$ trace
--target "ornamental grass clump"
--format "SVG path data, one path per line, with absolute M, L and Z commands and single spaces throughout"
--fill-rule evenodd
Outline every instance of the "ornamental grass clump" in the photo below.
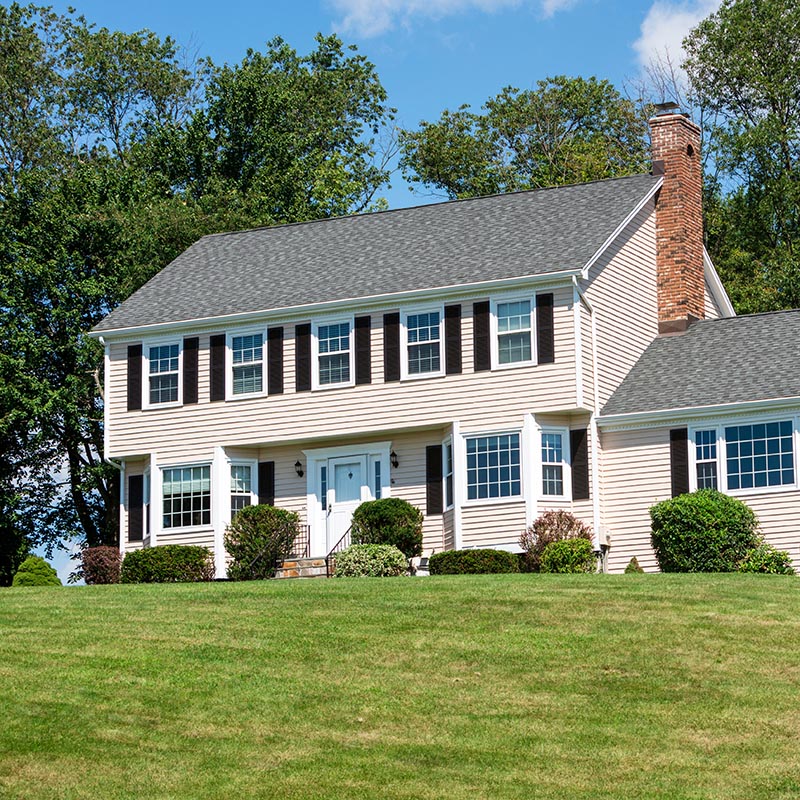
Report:
M 351 577 L 397 577 L 405 574 L 408 568 L 408 561 L 404 554 L 395 546 L 382 544 L 354 544 L 336 554 L 334 576 L 338 578 Z
M 384 498 L 377 500 L 364 502 L 356 508 L 352 518 L 351 541 L 355 544 L 383 544 L 396 546 L 408 559 L 422 554 L 422 536 L 423 516 L 420 510 L 408 502 L 399 498 Z
M 214 579 L 214 564 L 213 557 L 209 549 L 205 547 L 189 545 L 163 545 L 154 547 L 145 548 L 127 553 L 122 563 L 121 576 L 121 583 L 161 583 L 210 581 Z
M 20 565 L 12 581 L 12 587 L 43 586 L 62 586 L 62 582 L 58 577 L 56 570 L 42 557 L 31 555 L 26 558 Z
M 574 574 L 585 573 L 592 573 L 597 571 L 597 558 L 594 552 L 591 541 L 583 538 L 574 538 L 551 542 L 545 547 L 540 560 L 540 573 Z
M 224 539 L 225 548 L 231 559 L 227 573 L 231 580 L 251 580 L 268 579 L 274 577 L 278 565 L 290 555 L 300 530 L 299 517 L 297 513 L 269 505 L 261 504 L 243 508 L 235 516 L 225 532 Z
M 541 557 L 546 547 L 553 542 L 572 539 L 582 539 L 592 543 L 592 530 L 572 514 L 563 510 L 552 510 L 545 512 L 532 523 L 522 534 L 520 538 L 520 545 L 525 554 L 523 560 L 526 571 L 536 572 L 540 571 Z

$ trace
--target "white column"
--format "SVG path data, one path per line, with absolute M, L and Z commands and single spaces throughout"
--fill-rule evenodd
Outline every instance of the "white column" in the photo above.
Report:
M 538 515 L 538 490 L 541 485 L 541 430 L 533 414 L 527 413 L 524 418 L 521 441 L 523 495 L 525 500 L 526 518 L 526 527 L 531 525 Z
M 465 441 L 461 434 L 459 421 L 453 421 L 452 426 L 454 506 L 453 510 L 454 528 L 454 549 L 461 549 L 463 540 L 462 531 L 462 506 L 466 496 L 466 478 L 467 466 Z
M 157 453 L 154 452 L 150 454 L 150 494 L 149 498 L 150 546 L 153 547 L 157 546 L 162 527 L 163 507 L 162 474 L 161 470 L 158 465 L 158 460 Z
M 214 548 L 215 578 L 220 579 L 227 577 L 227 569 L 224 545 L 224 532 L 230 519 L 229 489 L 230 485 L 230 463 L 226 456 L 224 449 L 220 446 L 215 446 L 211 470 L 211 506 L 212 524 L 214 532 Z
M 118 517 L 117 521 L 119 537 L 119 547 L 120 553 L 124 558 L 125 550 L 125 543 L 129 538 L 129 534 L 127 522 L 128 517 L 127 512 L 127 490 L 126 481 L 127 477 L 125 460 L 122 460 L 119 478 L 120 482 Z M 123 509 L 126 509 L 125 516 L 126 523 L 123 528 Z

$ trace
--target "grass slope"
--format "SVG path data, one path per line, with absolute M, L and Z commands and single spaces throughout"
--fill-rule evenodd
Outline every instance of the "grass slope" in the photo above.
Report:
M 1 590 L 0 606 L 0 798 L 158 798 L 717 798 L 750 800 L 800 798 L 800 582 L 770 576 L 510 576 L 498 576 Z

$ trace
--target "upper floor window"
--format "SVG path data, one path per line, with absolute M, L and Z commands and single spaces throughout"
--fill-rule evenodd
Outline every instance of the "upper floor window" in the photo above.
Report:
M 179 399 L 179 356 L 180 348 L 178 343 L 167 344 L 149 347 L 148 359 L 149 363 L 149 404 L 177 403 Z
M 411 376 L 430 374 L 436 374 L 441 372 L 441 313 L 437 310 L 420 313 L 414 313 L 406 315 L 406 352 L 407 374 Z
M 263 389 L 263 333 L 258 333 L 243 335 L 236 335 L 231 337 L 231 348 L 233 377 L 232 394 L 237 395 L 260 393 Z
M 211 504 L 210 465 L 166 468 L 162 472 L 163 520 L 163 529 L 205 526 L 211 525 Z
M 473 437 L 466 438 L 467 460 L 467 500 L 517 497 L 521 495 L 520 448 L 520 437 L 518 433 Z
M 231 483 L 230 487 L 231 505 L 231 519 L 242 509 L 252 504 L 252 467 L 248 464 L 231 464 Z
M 522 299 L 496 303 L 496 331 L 497 363 L 501 365 L 531 362 L 533 349 L 532 336 L 532 303 L 530 299 Z
M 351 380 L 351 326 L 349 321 L 318 325 L 317 333 L 318 382 L 320 386 L 328 386 L 342 384 L 349 384 Z
M 542 494 L 546 496 L 564 496 L 564 434 L 559 431 L 542 431 L 541 438 L 542 482 Z

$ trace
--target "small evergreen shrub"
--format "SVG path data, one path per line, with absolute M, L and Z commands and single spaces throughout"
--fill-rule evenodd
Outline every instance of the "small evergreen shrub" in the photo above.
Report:
M 80 575 L 87 585 L 106 584 L 116 584 L 120 582 L 121 570 L 121 556 L 118 548 L 109 546 L 99 546 L 83 549 L 82 554 L 82 565 Z
M 550 542 L 544 549 L 540 561 L 540 572 L 568 574 L 597 572 L 597 560 L 593 550 L 591 541 L 584 538 L 573 538 Z
M 299 533 L 299 517 L 296 513 L 265 504 L 244 507 L 237 513 L 226 530 L 224 537 L 225 548 L 232 559 L 228 567 L 228 577 L 233 580 L 251 580 L 266 579 L 274 577 L 278 564 L 291 554 L 295 540 Z
M 742 501 L 712 489 L 703 489 L 663 501 L 650 508 L 651 524 L 651 541 L 660 569 L 664 572 L 730 572 L 738 570 L 740 564 L 760 542 L 757 519 L 753 511 Z
M 214 579 L 214 563 L 212 554 L 208 548 L 199 546 L 181 545 L 163 545 L 154 547 L 145 548 L 127 553 L 123 560 L 121 570 L 121 583 L 157 583 L 210 581 Z
M 470 549 L 468 550 L 453 550 L 436 553 L 429 558 L 429 571 L 430 575 L 461 574 L 519 573 L 519 558 L 517 554 L 506 551 L 491 549 Z
M 356 508 L 352 518 L 351 541 L 355 544 L 385 544 L 395 546 L 408 558 L 422 555 L 422 536 L 423 516 L 420 510 L 406 501 L 399 498 L 384 498 L 377 500 L 364 502 Z
M 626 567 L 624 571 L 625 574 L 640 573 L 644 573 L 643 569 L 640 565 L 635 555 L 630 561 Z
M 407 559 L 401 551 L 393 545 L 379 544 L 354 544 L 335 555 L 335 577 L 390 577 L 401 576 L 407 571 L 408 565 Z
M 61 586 L 62 584 L 55 569 L 43 558 L 35 555 L 30 555 L 21 563 L 12 581 L 12 587 L 35 586 Z
M 786 551 L 780 551 L 770 544 L 762 540 L 754 549 L 749 552 L 739 566 L 739 572 L 790 575 L 796 574 L 789 555 Z
M 592 532 L 590 528 L 569 512 L 562 510 L 553 510 L 545 512 L 538 518 L 523 533 L 520 538 L 520 545 L 525 554 L 526 570 L 534 572 L 539 571 L 542 554 L 547 546 L 552 542 L 578 538 L 592 542 Z

